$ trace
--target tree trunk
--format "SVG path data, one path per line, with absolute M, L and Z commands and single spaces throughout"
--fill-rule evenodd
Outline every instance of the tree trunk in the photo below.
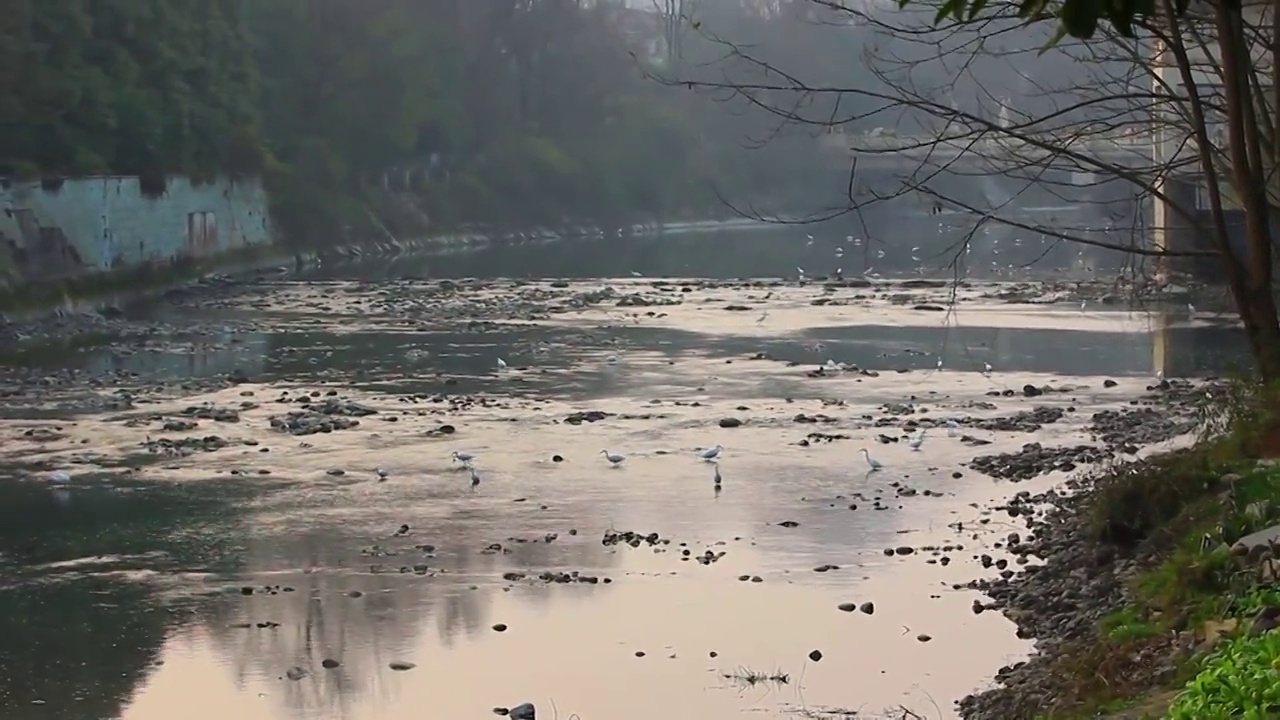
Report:
M 1242 11 L 1239 5 L 1220 3 L 1215 14 L 1227 112 L 1228 150 L 1232 183 L 1244 212 L 1246 229 L 1246 249 L 1244 258 L 1237 257 L 1228 237 L 1221 238 L 1220 247 L 1234 297 L 1251 347 L 1258 377 L 1268 389 L 1280 384 L 1280 322 L 1272 289 L 1272 244 L 1269 205 L 1261 144 L 1263 139 L 1256 112 L 1249 76 L 1252 59 L 1249 36 L 1245 33 Z

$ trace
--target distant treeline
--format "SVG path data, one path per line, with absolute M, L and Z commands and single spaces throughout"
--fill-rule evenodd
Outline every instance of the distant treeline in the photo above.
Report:
M 723 211 L 714 190 L 756 198 L 791 187 L 815 161 L 810 137 L 785 138 L 753 152 L 742 148 L 746 136 L 767 137 L 771 121 L 763 115 L 646 79 L 644 69 L 675 63 L 674 32 L 656 16 L 627 9 L 621 1 L 530 0 L 13 0 L 0 15 L 0 175 L 27 177 L 132 174 L 162 185 L 165 175 L 260 175 L 267 179 L 278 224 L 294 237 L 329 238 L 366 224 L 393 230 L 466 222 L 504 224 L 615 221 Z

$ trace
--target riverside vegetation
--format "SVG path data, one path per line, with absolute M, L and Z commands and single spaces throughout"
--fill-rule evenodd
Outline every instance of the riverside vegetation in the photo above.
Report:
M 1027 522 L 1034 535 L 1010 540 L 1012 553 L 1045 557 L 1045 564 L 1018 575 L 971 584 L 995 599 L 989 607 L 1001 609 L 1019 624 L 1019 636 L 1037 638 L 1039 652 L 1030 660 L 1000 671 L 1000 687 L 965 698 L 960 707 L 966 718 L 1166 718 L 1177 720 L 1274 717 L 1280 706 L 1280 633 L 1280 563 L 1275 542 L 1239 543 L 1242 538 L 1280 524 L 1280 471 L 1272 394 L 1252 385 L 1193 387 L 1163 382 L 1154 389 L 1183 394 L 1201 408 L 1200 437 L 1193 447 L 1100 471 L 1096 476 L 1073 481 L 1074 494 L 1021 495 L 1007 506 L 1011 515 L 1032 517 L 1032 507 L 1048 504 L 1048 512 Z
M 719 54 L 713 42 L 620 2 L 564 0 L 183 0 L 161 3 L 146 0 L 19 0 L 0 21 L 0 177 L 49 178 L 104 174 L 137 175 L 149 191 L 160 192 L 166 176 L 256 175 L 266 179 L 277 227 L 284 238 L 308 245 L 482 223 L 489 227 L 561 226 L 568 222 L 612 227 L 675 216 L 707 217 L 724 212 L 717 193 L 755 200 L 804 193 L 821 149 L 805 132 L 775 132 L 767 112 L 745 112 L 746 101 L 718 102 L 646 78 L 676 64 L 698 65 Z M 705 2 L 699 13 L 760 37 L 782 38 L 786 29 L 775 15 L 741 2 Z M 742 145 L 766 135 L 772 142 L 749 153 Z M 820 51 L 810 59 L 816 66 L 838 59 Z

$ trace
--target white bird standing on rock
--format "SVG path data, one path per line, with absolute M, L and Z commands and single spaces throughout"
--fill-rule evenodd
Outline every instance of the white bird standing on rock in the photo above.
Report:
M 601 451 L 612 467 L 619 467 L 625 460 L 627 456 L 612 453 L 607 450 L 603 450 Z
M 718 444 L 713 447 L 704 450 L 700 453 L 700 457 L 705 460 L 713 462 L 719 457 L 724 447 Z
M 475 458 L 473 454 L 461 451 L 454 451 L 451 456 L 454 461 L 462 462 L 465 466 L 470 467 L 472 462 Z
M 914 451 L 919 451 L 926 437 L 927 429 L 921 429 L 916 435 L 910 438 L 907 445 Z
M 872 457 L 870 455 L 867 449 L 863 448 L 860 451 L 870 468 L 870 472 L 874 472 L 882 470 L 884 466 L 879 461 Z

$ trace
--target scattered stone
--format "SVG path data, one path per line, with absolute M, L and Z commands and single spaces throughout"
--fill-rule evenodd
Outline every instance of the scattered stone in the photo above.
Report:
M 392 661 L 388 664 L 390 669 L 396 671 L 407 671 L 416 668 L 416 664 L 405 661 Z
M 580 425 L 585 422 L 592 423 L 604 420 L 614 414 L 601 411 L 592 410 L 594 411 L 577 412 L 570 415 L 564 419 L 564 422 L 573 425 Z
M 1068 472 L 1076 469 L 1079 465 L 1104 461 L 1110 456 L 1105 450 L 1091 445 L 1064 446 L 1047 448 L 1037 442 L 1025 444 L 1019 452 L 975 457 L 969 464 L 971 468 L 995 478 L 1016 481 L 1026 480 L 1055 471 Z
M 514 720 L 536 720 L 536 711 L 535 706 L 531 703 L 524 703 L 510 709 L 508 716 Z

